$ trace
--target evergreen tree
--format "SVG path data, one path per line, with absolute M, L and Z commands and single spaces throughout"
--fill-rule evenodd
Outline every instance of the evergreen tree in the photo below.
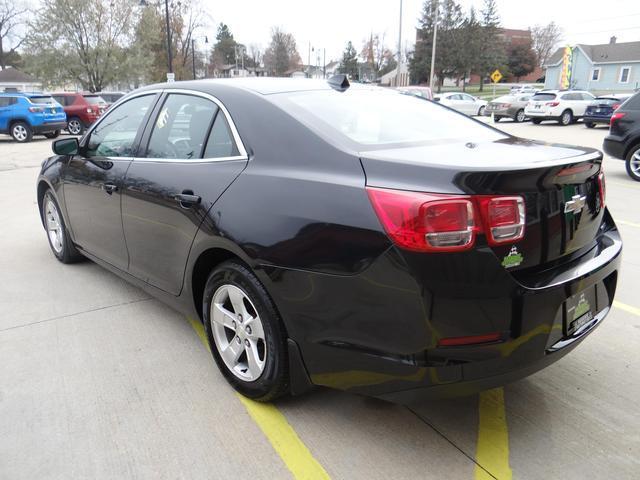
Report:
M 357 52 L 353 45 L 351 41 L 349 41 L 343 53 L 342 59 L 340 63 L 339 69 L 340 73 L 346 74 L 351 79 L 359 80 L 358 63 L 358 59 Z
M 504 43 L 500 37 L 500 19 L 497 10 L 496 0 L 484 0 L 484 5 L 481 11 L 481 24 L 480 47 L 478 51 L 478 58 L 477 73 L 481 76 L 480 91 L 483 90 L 484 79 L 495 69 L 501 67 L 506 70 L 506 56 Z
M 220 68 L 224 65 L 235 63 L 236 48 L 238 44 L 235 40 L 228 26 L 223 23 L 219 23 L 216 38 L 216 43 L 213 48 L 212 55 L 212 62 L 216 67 Z

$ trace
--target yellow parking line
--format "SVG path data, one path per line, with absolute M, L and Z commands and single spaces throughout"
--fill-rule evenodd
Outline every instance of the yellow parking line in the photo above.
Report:
M 278 454 L 292 474 L 295 479 L 316 480 L 330 479 L 328 474 L 303 443 L 281 412 L 272 404 L 259 403 L 238 394 L 237 395 L 251 417 L 260 428 L 274 449 Z M 200 321 L 189 318 L 189 321 L 205 346 L 209 348 L 203 325 Z
M 504 388 L 496 388 L 488 391 L 481 392 L 479 396 L 479 423 L 476 456 L 475 480 L 493 480 L 494 477 L 500 480 L 509 480 L 513 477 L 509 462 L 509 441 L 504 402 Z
M 634 307 L 615 300 L 614 300 L 613 304 L 614 308 L 617 308 L 633 314 L 639 316 L 640 316 L 640 308 Z
M 639 227 L 640 229 L 640 223 L 636 223 L 623 220 L 615 219 L 615 222 L 618 224 L 635 227 Z

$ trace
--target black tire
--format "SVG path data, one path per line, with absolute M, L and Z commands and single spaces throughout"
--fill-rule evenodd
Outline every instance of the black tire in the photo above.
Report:
M 72 135 L 82 135 L 85 129 L 84 125 L 80 118 L 76 117 L 72 117 L 68 120 L 67 127 L 67 131 Z
M 541 124 L 542 120 L 540 119 L 538 119 L 534 118 L 533 120 L 532 118 L 532 123 L 536 125 L 537 125 Z
M 631 178 L 636 181 L 640 181 L 640 144 L 633 147 L 627 155 L 625 163 L 627 172 L 630 177 Z M 634 155 L 638 158 L 634 160 Z
M 16 142 L 21 143 L 26 143 L 31 141 L 33 137 L 33 132 L 30 126 L 26 122 L 18 121 L 11 124 L 10 131 L 12 137 Z
M 525 113 L 523 109 L 521 109 L 517 111 L 513 118 L 514 121 L 518 123 L 521 123 L 525 121 L 526 119 Z
M 44 133 L 44 136 L 49 139 L 53 139 L 58 137 L 60 135 L 61 131 L 59 130 L 54 130 L 56 131 Z
M 77 250 L 70 237 L 67 229 L 58 203 L 51 191 L 47 190 L 44 195 L 41 204 L 41 216 L 49 244 L 52 252 L 59 261 L 65 264 L 75 263 L 84 259 L 81 253 Z M 48 204 L 50 200 L 57 210 L 59 225 L 61 230 L 62 248 L 58 249 L 54 247 L 51 236 L 49 233 L 47 220 Z
M 494 114 L 493 120 L 495 123 L 499 123 L 502 117 L 498 116 L 495 116 Z
M 485 110 L 485 106 L 481 106 L 478 111 L 477 115 L 479 116 L 483 116 Z
M 203 316 L 205 329 L 212 354 L 216 363 L 228 382 L 239 392 L 245 396 L 261 402 L 271 401 L 289 392 L 289 380 L 288 357 L 285 328 L 274 304 L 264 287 L 255 275 L 244 265 L 236 261 L 227 261 L 218 266 L 210 275 L 205 286 L 203 297 Z M 264 367 L 262 372 L 256 380 L 246 381 L 240 378 L 229 369 L 222 358 L 214 339 L 211 322 L 211 307 L 215 293 L 222 287 L 230 285 L 239 288 L 248 298 L 261 321 L 264 333 L 265 352 Z
M 567 110 L 563 111 L 558 121 L 559 125 L 566 126 L 571 124 L 575 121 L 574 120 L 573 114 L 571 110 L 567 109 Z

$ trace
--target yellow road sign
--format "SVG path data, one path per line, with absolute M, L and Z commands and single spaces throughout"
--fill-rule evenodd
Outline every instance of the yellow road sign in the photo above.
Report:
M 491 75 L 490 77 L 494 83 L 498 83 L 502 78 L 503 77 L 501 73 L 497 68 Z

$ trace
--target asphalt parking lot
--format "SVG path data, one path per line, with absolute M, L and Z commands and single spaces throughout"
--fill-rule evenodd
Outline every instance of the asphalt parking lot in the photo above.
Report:
M 0 386 L 0 479 L 69 478 L 187 478 L 480 479 L 489 478 L 640 479 L 640 295 L 640 183 L 628 179 L 622 161 L 606 158 L 607 202 L 626 243 L 615 305 L 605 323 L 568 356 L 539 373 L 508 386 L 468 398 L 426 403 L 409 408 L 322 388 L 267 408 L 242 399 L 223 380 L 192 322 L 91 262 L 68 266 L 58 263 L 50 252 L 37 212 L 35 182 L 41 160 L 50 154 L 50 140 L 39 138 L 24 146 L 0 137 Z M 501 122 L 497 127 L 522 137 L 601 148 L 606 128 L 586 129 L 581 123 L 567 127 Z

